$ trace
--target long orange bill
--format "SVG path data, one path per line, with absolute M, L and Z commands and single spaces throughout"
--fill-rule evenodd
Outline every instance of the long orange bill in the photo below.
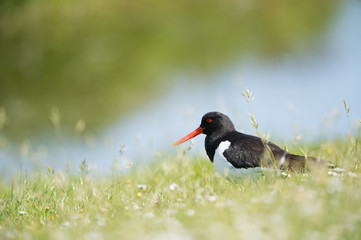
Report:
M 173 144 L 173 146 L 175 146 L 187 141 L 202 133 L 203 133 L 204 128 L 198 127 L 198 128 L 184 137 Z

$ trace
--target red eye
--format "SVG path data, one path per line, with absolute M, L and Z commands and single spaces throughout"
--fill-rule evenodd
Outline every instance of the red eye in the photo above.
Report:
M 211 120 L 213 119 L 210 118 L 206 119 L 207 124 L 208 123 L 211 123 L 213 121 Z

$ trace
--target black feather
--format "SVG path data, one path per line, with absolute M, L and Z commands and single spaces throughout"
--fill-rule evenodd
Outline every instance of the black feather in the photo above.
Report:
M 332 163 L 328 161 L 318 159 L 314 157 L 308 157 L 307 159 L 303 156 L 295 155 L 287 152 L 271 142 L 262 139 L 258 137 L 245 134 L 236 131 L 232 122 L 226 115 L 216 112 L 212 112 L 204 115 L 200 127 L 204 128 L 203 132 L 207 135 L 205 141 L 205 146 L 207 154 L 212 162 L 213 162 L 215 152 L 221 142 L 228 141 L 231 143 L 228 149 L 223 152 L 224 157 L 236 168 L 272 167 L 293 170 L 308 170 L 310 165 L 327 165 L 332 167 Z M 211 123 L 208 119 L 212 119 Z

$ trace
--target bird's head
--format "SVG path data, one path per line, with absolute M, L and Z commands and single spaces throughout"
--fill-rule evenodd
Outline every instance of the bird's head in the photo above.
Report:
M 228 116 L 219 112 L 210 112 L 205 114 L 202 118 L 200 126 L 195 130 L 173 144 L 173 147 L 189 140 L 202 133 L 208 136 L 215 134 L 221 135 L 234 130 L 235 129 L 233 124 L 229 118 Z

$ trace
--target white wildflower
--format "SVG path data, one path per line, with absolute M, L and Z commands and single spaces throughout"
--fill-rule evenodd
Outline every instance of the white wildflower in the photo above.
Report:
M 147 185 L 143 184 L 137 184 L 137 188 L 142 190 L 146 190 L 147 189 Z
M 195 214 L 195 210 L 191 209 L 189 209 L 184 213 L 188 216 L 193 216 Z
M 353 172 L 348 172 L 348 175 L 351 177 L 358 178 L 359 177 L 358 174 L 357 174 Z
M 170 190 L 174 191 L 174 190 L 179 188 L 179 186 L 175 183 L 173 182 L 169 187 Z
M 208 196 L 207 199 L 211 202 L 213 202 L 217 201 L 217 197 L 212 195 L 210 196 Z

